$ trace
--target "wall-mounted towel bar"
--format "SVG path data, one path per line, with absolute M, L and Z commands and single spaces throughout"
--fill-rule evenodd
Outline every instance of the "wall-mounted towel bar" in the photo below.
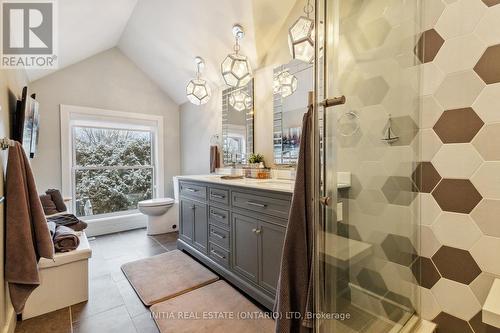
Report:
M 15 142 L 16 141 L 6 138 L 2 138 L 4 139 L 0 139 L 0 148 L 3 150 L 5 150 L 12 146 L 14 146 Z

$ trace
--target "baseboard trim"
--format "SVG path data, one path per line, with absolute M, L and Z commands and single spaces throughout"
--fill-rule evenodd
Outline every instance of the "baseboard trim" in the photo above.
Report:
M 98 219 L 90 219 L 85 221 L 89 224 L 86 230 L 87 237 L 96 236 L 130 230 L 147 227 L 147 217 L 140 213 L 136 214 L 131 214 L 119 216 L 115 216 Z

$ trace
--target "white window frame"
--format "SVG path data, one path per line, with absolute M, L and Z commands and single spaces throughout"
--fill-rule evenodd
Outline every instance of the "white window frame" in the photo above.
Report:
M 153 198 L 164 197 L 164 176 L 162 171 L 164 170 L 163 117 L 159 116 L 119 111 L 101 109 L 70 105 L 60 105 L 61 133 L 62 190 L 63 196 L 74 198 L 73 173 L 73 161 L 74 155 L 72 137 L 73 127 L 98 127 L 116 129 L 146 130 L 153 132 L 153 183 L 154 187 Z M 108 222 L 114 218 L 133 217 L 138 217 L 138 210 L 129 210 L 127 211 L 110 213 L 87 217 L 81 217 L 89 222 L 108 221 Z M 75 200 L 71 200 L 71 211 L 75 212 Z

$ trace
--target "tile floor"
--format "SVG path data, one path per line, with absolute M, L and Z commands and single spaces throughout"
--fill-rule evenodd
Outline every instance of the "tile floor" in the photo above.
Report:
M 89 266 L 89 302 L 82 303 L 18 323 L 15 333 L 89 333 L 93 332 L 106 333 L 143 333 L 158 332 L 148 310 L 141 302 L 121 271 L 120 266 L 124 263 L 176 249 L 177 233 L 168 234 L 151 237 L 146 236 L 145 228 L 136 230 L 101 236 L 91 241 L 93 253 Z

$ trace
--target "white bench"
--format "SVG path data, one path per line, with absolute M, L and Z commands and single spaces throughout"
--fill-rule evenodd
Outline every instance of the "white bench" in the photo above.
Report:
M 30 296 L 26 304 L 23 314 L 23 319 L 27 319 L 67 307 L 88 300 L 88 259 L 92 256 L 92 251 L 84 231 L 79 234 L 80 244 L 76 250 L 64 253 L 56 253 L 54 261 L 43 258 L 40 259 L 39 265 L 41 284 Z

